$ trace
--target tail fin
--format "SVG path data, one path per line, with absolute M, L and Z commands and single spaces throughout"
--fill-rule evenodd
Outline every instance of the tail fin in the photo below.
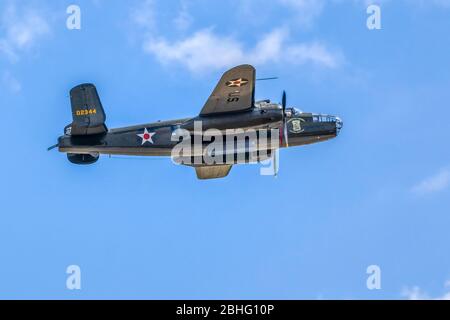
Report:
M 71 135 L 89 135 L 102 134 L 107 132 L 107 128 L 105 124 L 106 116 L 103 109 L 99 96 L 95 87 L 93 84 L 82 84 L 73 88 L 70 93 L 73 121 L 71 125 Z

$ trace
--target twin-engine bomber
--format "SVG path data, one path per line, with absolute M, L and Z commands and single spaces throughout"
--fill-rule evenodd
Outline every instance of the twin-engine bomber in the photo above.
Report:
M 73 122 L 65 127 L 64 135 L 59 138 L 57 144 L 49 149 L 57 147 L 60 152 L 67 153 L 68 160 L 75 164 L 93 164 L 98 160 L 100 155 L 155 156 L 171 156 L 177 163 L 195 167 L 198 179 L 210 179 L 226 177 L 234 164 L 264 161 L 273 158 L 276 162 L 276 154 L 280 148 L 299 146 L 328 140 L 337 136 L 344 123 L 337 116 L 301 112 L 297 108 L 286 107 L 286 95 L 284 91 L 281 104 L 273 103 L 269 100 L 255 101 L 256 70 L 252 65 L 240 65 L 224 73 L 220 80 L 198 116 L 190 118 L 151 123 L 109 130 L 105 124 L 106 116 L 94 84 L 81 84 L 72 89 L 70 94 Z M 208 139 L 203 138 L 209 135 Z

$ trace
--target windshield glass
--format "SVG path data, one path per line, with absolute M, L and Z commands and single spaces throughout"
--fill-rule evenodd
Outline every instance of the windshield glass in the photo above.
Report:
M 292 108 L 293 112 L 294 115 L 298 115 L 302 113 L 301 112 L 300 110 L 296 108 Z
M 336 118 L 335 116 L 327 115 L 326 115 L 317 114 L 313 115 L 313 121 L 316 122 L 336 122 Z

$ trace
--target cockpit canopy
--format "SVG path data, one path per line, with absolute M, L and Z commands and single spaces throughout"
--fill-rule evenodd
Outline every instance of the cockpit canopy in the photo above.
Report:
M 304 112 L 294 107 L 287 107 L 286 110 L 286 117 L 301 117 L 304 121 L 308 122 L 331 123 L 336 123 L 342 121 L 337 117 L 332 115 L 322 114 L 316 114 Z M 263 100 L 255 102 L 255 108 L 266 110 L 281 110 L 282 108 L 281 104 L 273 103 L 269 100 Z
M 323 114 L 316 114 L 304 112 L 294 107 L 287 107 L 285 113 L 287 118 L 301 118 L 304 122 L 323 123 L 335 123 L 338 133 L 343 126 L 343 122 L 339 117 L 331 115 Z M 277 103 L 273 103 L 269 100 L 263 100 L 255 102 L 255 108 L 263 110 L 282 110 L 282 105 Z
M 264 110 L 272 110 L 281 109 L 282 108 L 280 104 L 276 103 L 271 103 L 271 100 L 263 100 L 255 102 L 255 108 L 261 109 Z
M 264 110 L 280 110 L 282 109 L 282 105 L 278 103 L 272 103 L 271 100 L 263 100 L 255 102 L 255 108 L 261 109 Z M 291 107 L 287 107 L 289 108 L 286 108 L 286 113 L 290 116 L 295 115 L 297 116 L 302 114 L 302 113 L 299 109 Z
M 293 116 L 297 117 L 302 116 L 303 112 L 298 109 L 293 107 L 288 107 L 290 108 L 286 108 L 286 116 L 289 117 L 293 117 Z
M 316 114 L 303 112 L 295 108 L 287 108 L 286 110 L 287 116 L 301 117 L 304 121 L 309 122 L 328 123 L 334 123 L 340 120 L 336 116 L 324 114 Z
M 336 116 L 320 114 L 313 114 L 312 117 L 313 122 L 333 122 L 333 123 L 337 121 L 337 117 Z

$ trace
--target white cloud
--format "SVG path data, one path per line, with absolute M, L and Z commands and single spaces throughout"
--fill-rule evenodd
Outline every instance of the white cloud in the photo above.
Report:
M 435 6 L 445 8 L 450 8 L 450 0 L 403 0 L 406 4 L 410 5 L 426 7 L 427 6 Z M 381 5 L 383 4 L 392 3 L 395 1 L 389 0 L 352 0 L 353 2 L 358 3 L 358 2 L 363 4 L 367 6 L 373 4 Z M 333 1 L 340 2 L 345 2 L 350 0 L 335 0 Z
M 182 1 L 181 4 L 181 8 L 178 12 L 177 15 L 173 21 L 177 29 L 183 31 L 188 29 L 191 25 L 193 21 L 193 18 L 189 12 L 188 7 L 186 1 Z
M 409 3 L 408 4 L 424 6 L 436 6 L 446 8 L 450 8 L 450 0 L 404 0 Z M 386 1 L 388 0 L 384 0 Z
M 447 292 L 444 292 L 441 296 L 435 297 L 431 297 L 420 288 L 421 287 L 416 286 L 409 288 L 407 287 L 403 289 L 401 295 L 405 298 L 409 300 L 450 300 L 450 284 L 449 286 L 450 281 L 447 281 L 445 285 L 446 289 Z
M 161 63 L 167 65 L 174 64 L 183 66 L 193 73 L 201 73 L 212 70 L 219 70 L 243 63 L 247 63 L 259 66 L 269 63 L 284 63 L 294 66 L 309 64 L 325 68 L 335 68 L 340 66 L 344 60 L 342 55 L 339 51 L 333 50 L 320 41 L 304 42 L 294 42 L 290 40 L 288 26 L 281 28 L 275 28 L 265 34 L 253 45 L 249 45 L 234 36 L 216 33 L 213 27 L 200 29 L 171 40 L 159 33 L 154 0 L 147 0 L 131 11 L 131 18 L 136 25 L 145 31 L 143 47 L 144 51 L 152 55 Z M 324 0 L 279 0 L 278 5 L 291 8 L 294 12 L 301 13 L 304 23 L 320 14 L 324 4 Z M 174 26 L 177 30 L 185 32 L 191 26 L 193 19 L 188 9 L 187 1 L 181 0 L 180 9 L 172 20 Z
M 244 44 L 232 37 L 215 34 L 212 29 L 203 29 L 179 41 L 170 42 L 161 37 L 148 39 L 144 45 L 145 51 L 154 55 L 160 62 L 167 64 L 172 62 L 185 66 L 191 71 L 195 73 L 211 70 L 221 69 L 242 63 L 247 63 L 258 65 L 278 62 L 299 65 L 309 63 L 328 68 L 338 67 L 342 59 L 340 55 L 332 52 L 324 45 L 318 42 L 308 43 L 290 43 L 288 29 L 276 29 L 262 37 L 253 48 L 245 48 Z
M 35 45 L 38 39 L 49 33 L 50 29 L 47 22 L 37 11 L 29 9 L 20 10 L 14 5 L 8 5 L 0 18 L 0 54 L 4 54 L 12 61 L 17 61 L 20 54 Z
M 322 44 L 318 42 L 315 42 L 307 44 L 298 44 L 287 48 L 286 51 L 288 57 L 292 63 L 302 64 L 310 62 L 317 65 L 322 66 L 329 68 L 335 68 L 339 66 L 343 59 L 340 53 L 335 52 L 331 52 L 327 47 Z
M 134 23 L 138 26 L 142 28 L 150 30 L 154 28 L 156 24 L 155 23 L 156 18 L 155 15 L 155 6 L 153 0 L 144 0 L 138 7 L 134 8 L 131 12 L 131 18 Z
M 203 71 L 210 68 L 217 69 L 233 64 L 237 61 L 241 61 L 243 57 L 242 49 L 237 41 L 228 37 L 220 37 L 216 35 L 209 29 L 205 29 L 197 32 L 191 36 L 180 41 L 172 43 L 163 38 L 157 39 L 150 38 L 144 45 L 145 51 L 155 55 L 158 60 L 165 64 L 172 62 L 176 62 L 186 66 L 190 70 L 196 72 Z
M 417 286 L 413 286 L 415 287 L 409 288 L 407 287 L 403 289 L 401 295 L 408 300 L 427 300 L 431 299 Z
M 250 0 L 240 0 L 234 10 L 238 10 L 240 13 L 245 15 L 245 19 L 262 19 L 269 23 L 274 20 L 271 14 L 272 9 L 282 9 L 282 17 L 282 21 L 302 27 L 308 27 L 312 25 L 316 18 L 320 16 L 327 2 L 328 1 L 335 1 L 337 0 L 280 0 L 272 1 Z M 263 11 L 259 9 L 263 7 Z
M 325 4 L 325 0 L 279 0 L 280 3 L 289 9 L 294 13 L 295 19 L 299 22 L 303 24 L 310 24 L 321 14 Z
M 433 193 L 441 191 L 445 189 L 449 186 L 450 182 L 450 170 L 447 168 L 445 168 L 440 170 L 437 174 L 427 178 L 411 188 L 413 192 L 421 195 Z

